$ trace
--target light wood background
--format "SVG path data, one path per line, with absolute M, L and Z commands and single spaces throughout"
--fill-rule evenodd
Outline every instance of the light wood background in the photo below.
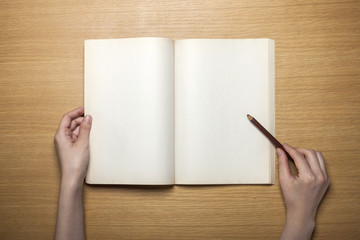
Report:
M 293 145 L 321 150 L 326 158 L 327 169 L 332 180 L 330 188 L 319 210 L 314 239 L 360 239 L 360 29 L 360 1 L 226 1 L 222 0 L 206 1 L 133 0 L 121 1 L 4 1 L 0 2 L 0 239 L 51 239 L 53 235 L 55 226 L 60 175 L 53 138 L 62 114 L 83 104 L 83 44 L 85 39 L 158 36 L 176 39 L 193 38 L 271 38 L 276 40 L 276 134 L 279 139 Z M 88 239 L 275 239 L 279 237 L 284 222 L 285 210 L 278 182 L 272 186 L 178 186 L 167 188 L 117 187 L 98 187 L 84 186 L 86 230 Z

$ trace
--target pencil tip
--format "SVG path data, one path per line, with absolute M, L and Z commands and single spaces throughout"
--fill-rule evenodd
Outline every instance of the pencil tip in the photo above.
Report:
M 254 119 L 253 118 L 251 115 L 247 114 L 247 118 L 250 120 Z

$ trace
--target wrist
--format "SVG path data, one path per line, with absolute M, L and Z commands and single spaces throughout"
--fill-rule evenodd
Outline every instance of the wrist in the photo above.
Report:
M 307 215 L 300 213 L 301 214 L 290 213 L 292 212 L 288 213 L 287 212 L 285 224 L 282 236 L 282 239 L 311 239 L 312 234 L 315 227 L 315 217 L 309 216 L 305 216 Z
M 287 210 L 286 215 L 286 221 L 293 222 L 294 222 L 302 226 L 306 226 L 311 227 L 311 226 L 315 227 L 315 222 L 316 212 L 314 213 L 307 211 L 301 210 L 303 211 L 291 211 Z
M 84 179 L 76 178 L 72 177 L 69 177 L 65 175 L 61 177 L 61 187 L 62 189 L 66 189 L 72 191 L 82 191 L 84 182 Z

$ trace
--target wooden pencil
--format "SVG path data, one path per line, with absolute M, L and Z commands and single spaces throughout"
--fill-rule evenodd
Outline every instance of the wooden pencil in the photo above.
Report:
M 289 160 L 293 161 L 293 159 L 291 157 L 284 148 L 282 144 L 269 132 L 253 117 L 251 115 L 247 114 L 248 119 L 265 135 L 276 148 L 281 148 L 286 154 Z

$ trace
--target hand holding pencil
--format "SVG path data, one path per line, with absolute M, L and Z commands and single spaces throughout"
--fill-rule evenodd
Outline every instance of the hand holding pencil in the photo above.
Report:
M 281 239 L 310 239 L 315 225 L 316 215 L 318 207 L 329 185 L 330 181 L 326 171 L 324 159 L 321 153 L 313 150 L 308 149 L 294 148 L 284 143 L 284 149 L 291 155 L 298 170 L 298 176 L 294 176 L 290 171 L 288 160 L 286 154 L 282 149 L 278 148 L 277 151 L 279 159 L 279 180 L 286 207 L 286 220 Z
M 330 181 L 326 171 L 325 164 L 323 156 L 320 152 L 308 149 L 294 148 L 287 144 L 282 145 L 254 118 L 248 114 L 248 119 L 270 140 L 277 149 L 279 161 L 279 180 L 286 207 L 286 220 L 281 239 L 310 239 L 315 226 L 316 215 L 318 207 L 329 185 Z M 298 176 L 292 175 L 288 162 L 289 158 L 294 162 L 298 171 Z

